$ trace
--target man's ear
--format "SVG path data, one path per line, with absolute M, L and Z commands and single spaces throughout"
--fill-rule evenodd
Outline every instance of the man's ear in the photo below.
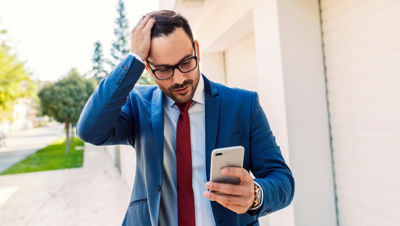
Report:
M 148 72 L 148 74 L 152 76 L 152 71 L 150 69 L 148 64 L 146 63 L 148 62 L 144 62 L 146 71 Z
M 155 80 L 156 80 L 156 79 L 153 74 L 150 68 L 149 69 L 149 64 L 148 66 L 147 62 L 143 63 L 145 64 L 145 68 L 149 75 Z
M 197 54 L 196 52 L 197 56 L 198 61 L 200 61 L 200 54 L 199 47 L 199 43 L 196 39 L 195 42 L 194 40 L 196 48 Z

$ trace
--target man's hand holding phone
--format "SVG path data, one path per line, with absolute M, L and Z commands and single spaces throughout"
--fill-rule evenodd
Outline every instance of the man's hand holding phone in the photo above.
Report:
M 242 168 L 234 167 L 224 167 L 221 171 L 222 174 L 226 176 L 234 176 L 240 178 L 240 182 L 238 185 L 223 183 L 212 182 L 210 181 L 204 185 L 210 190 L 204 192 L 204 196 L 212 201 L 216 201 L 225 207 L 239 214 L 246 213 L 252 205 L 254 200 L 254 184 L 253 179 L 248 172 L 248 171 Z
M 255 195 L 253 178 L 250 175 L 248 171 L 243 168 L 244 148 L 241 146 L 233 146 L 224 148 L 214 149 L 211 155 L 211 160 L 210 181 L 205 184 L 205 187 L 210 190 L 204 192 L 204 196 L 212 201 L 216 201 L 225 207 L 239 214 L 246 213 L 253 204 Z

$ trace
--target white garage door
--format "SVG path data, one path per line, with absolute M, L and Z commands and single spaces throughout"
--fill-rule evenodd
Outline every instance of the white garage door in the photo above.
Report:
M 323 37 L 325 48 L 328 96 L 332 135 L 333 157 L 335 170 L 338 202 L 338 215 L 341 226 L 378 226 L 400 226 L 400 220 L 400 0 L 348 0 L 344 1 L 330 0 L 321 0 Z
M 254 37 L 254 33 L 250 33 L 241 39 L 225 51 L 225 55 L 226 79 L 229 86 L 242 88 L 255 91 L 257 88 L 257 70 L 256 57 Z

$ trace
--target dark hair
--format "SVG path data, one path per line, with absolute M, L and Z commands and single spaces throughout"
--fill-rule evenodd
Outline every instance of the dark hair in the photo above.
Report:
M 156 20 L 151 30 L 151 38 L 163 36 L 167 36 L 173 32 L 177 28 L 183 28 L 183 29 L 188 36 L 192 42 L 194 41 L 191 29 L 188 23 L 187 19 L 178 13 L 170 10 L 161 10 L 159 11 L 155 11 L 148 14 L 149 15 Z

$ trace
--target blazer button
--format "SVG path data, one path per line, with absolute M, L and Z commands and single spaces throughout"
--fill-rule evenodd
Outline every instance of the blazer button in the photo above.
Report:
M 160 192 L 161 192 L 161 186 L 159 184 L 157 187 L 157 191 Z

